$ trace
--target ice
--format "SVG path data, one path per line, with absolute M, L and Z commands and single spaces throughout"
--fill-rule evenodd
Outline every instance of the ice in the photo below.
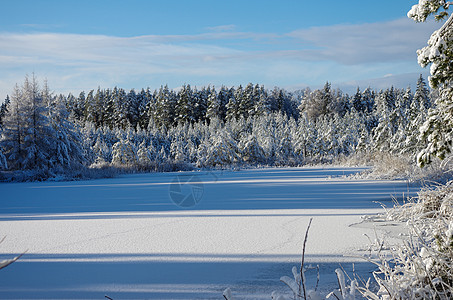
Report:
M 380 205 L 373 200 L 392 206 L 391 194 L 398 198 L 416 191 L 417 187 L 409 187 L 405 181 L 381 181 L 350 179 L 341 177 L 362 170 L 355 168 L 277 168 L 230 171 L 162 173 L 128 175 L 117 178 L 88 181 L 59 182 L 8 183 L 0 185 L 0 236 L 8 236 L 0 246 L 0 260 L 9 259 L 28 250 L 18 261 L 0 271 L 0 298 L 66 298 L 79 299 L 94 298 L 103 299 L 105 294 L 114 299 L 146 298 L 159 299 L 221 299 L 224 289 L 231 288 L 234 299 L 269 298 L 273 290 L 285 296 L 289 291 L 279 277 L 291 274 L 291 267 L 300 265 L 303 238 L 309 219 L 313 217 L 306 247 L 305 264 L 320 264 L 320 288 L 330 292 L 332 287 L 338 288 L 335 272 L 341 262 L 346 270 L 355 262 L 355 270 L 367 277 L 374 268 L 358 257 L 364 253 L 359 251 L 368 241 L 363 233 L 374 236 L 373 226 L 349 226 L 362 221 L 361 216 L 382 212 Z M 203 183 L 202 198 L 193 207 L 176 206 L 169 195 L 176 176 L 197 176 L 196 184 Z M 307 291 L 314 288 L 317 272 L 309 269 L 306 273 Z

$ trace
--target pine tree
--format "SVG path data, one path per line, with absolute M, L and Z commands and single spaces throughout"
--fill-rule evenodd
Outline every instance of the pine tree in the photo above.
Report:
M 370 114 L 372 113 L 375 106 L 375 95 L 373 91 L 368 87 L 362 93 L 362 102 L 364 105 L 368 114 Z
M 3 127 L 3 120 L 5 116 L 8 111 L 8 107 L 11 101 L 10 100 L 9 96 L 7 95 L 6 99 L 5 99 L 4 103 L 1 104 L 0 109 L 0 131 Z
M 362 100 L 362 93 L 361 93 L 359 88 L 357 88 L 357 91 L 353 98 L 352 105 L 357 112 L 362 113 L 366 110 L 365 104 Z
M 83 122 L 85 121 L 85 117 L 84 113 L 86 109 L 85 108 L 86 101 L 85 94 L 83 91 L 79 94 L 79 96 L 75 101 L 73 106 L 69 108 L 70 112 L 71 120 L 76 121 Z
M 106 125 L 106 111 L 105 113 L 106 105 L 105 92 L 98 87 L 98 88 L 94 97 L 94 107 L 95 112 L 93 113 L 94 117 L 93 123 L 94 122 L 95 123 L 97 127 L 101 127 L 105 125 Z
M 194 95 L 194 101 L 192 114 L 195 121 L 204 121 L 206 116 L 207 109 L 208 103 L 208 95 L 210 92 L 210 87 L 207 89 L 203 87 L 202 90 L 198 91 L 195 88 Z
M 417 82 L 417 87 L 415 93 L 413 97 L 415 101 L 419 103 L 419 105 L 423 106 L 424 110 L 428 110 L 432 105 L 431 100 L 429 95 L 429 91 L 427 87 L 423 77 L 421 73 L 420 76 Z
M 103 125 L 112 128 L 116 126 L 115 121 L 115 104 L 113 95 L 112 90 L 108 89 L 107 89 L 104 96 L 105 98 L 105 104 L 103 121 Z
M 178 97 L 176 109 L 176 113 L 178 122 L 183 122 L 181 123 L 190 122 L 194 122 L 195 120 L 193 114 L 193 93 L 191 88 L 190 85 L 184 85 L 182 89 L 178 92 Z
M 254 135 L 250 134 L 251 135 L 248 135 L 246 139 L 241 142 L 240 147 L 240 151 L 242 159 L 246 162 L 254 164 L 257 163 L 264 163 L 265 161 L 265 154 L 264 150 L 259 143 L 257 139 Z
M 226 110 L 227 108 L 226 115 L 226 120 L 230 120 L 237 119 L 239 116 L 239 104 L 236 98 L 237 94 L 242 94 L 241 90 L 243 89 L 241 87 L 237 88 L 240 89 L 240 92 L 236 93 L 236 91 L 230 93 L 229 97 L 228 102 L 226 105 Z
M 221 104 L 220 99 L 217 95 L 217 94 L 214 88 L 212 88 L 208 96 L 208 106 L 206 115 L 206 119 L 211 120 L 215 118 L 221 118 L 222 112 Z
M 427 142 L 426 146 L 418 155 L 418 162 L 420 166 L 424 165 L 431 162 L 433 156 L 443 159 L 452 151 L 453 145 L 453 67 L 451 63 L 453 59 L 453 14 L 450 14 L 447 20 L 440 29 L 435 31 L 430 38 L 426 47 L 417 51 L 418 58 L 418 62 L 423 68 L 431 64 L 429 83 L 431 88 L 439 90 L 439 96 L 435 101 L 435 107 L 429 111 L 429 116 L 427 120 L 421 128 L 421 138 Z M 413 19 L 417 22 L 425 22 L 429 15 L 434 14 L 436 19 L 440 20 L 448 16 L 449 1 L 424 0 L 413 6 L 408 13 L 408 17 Z
M 207 151 L 205 164 L 208 166 L 219 166 L 230 165 L 234 163 L 239 161 L 239 150 L 235 141 L 228 133 L 225 132 L 217 136 L 214 136 L 210 146 Z
M 378 115 L 379 121 L 378 126 L 373 129 L 373 140 L 376 147 L 378 149 L 381 151 L 389 151 L 393 149 L 391 141 L 393 136 L 395 133 L 397 128 L 395 123 L 396 119 L 395 118 L 396 114 L 394 98 L 394 88 L 381 92 L 380 92 L 376 100 L 378 108 L 379 116 Z
M 66 102 L 63 96 L 52 96 L 46 81 L 41 90 L 34 76 L 30 79 L 26 77 L 22 87 L 16 86 L 12 95 L 8 111 L 5 116 L 4 129 L 0 143 L 10 169 L 15 170 L 38 170 L 63 171 L 82 166 L 85 159 L 82 152 L 79 131 L 69 120 L 69 113 L 66 107 Z
M 167 85 L 161 87 L 156 98 L 156 106 L 154 115 L 154 119 L 159 127 L 164 128 L 168 128 L 175 123 L 176 111 L 176 101 L 177 103 L 176 95 L 170 91 Z
M 186 159 L 186 154 L 184 148 L 184 143 L 181 138 L 177 138 L 173 140 L 170 146 L 170 154 L 174 161 L 179 162 L 184 162 Z
M 122 139 L 113 145 L 112 158 L 112 164 L 120 166 L 127 166 L 129 167 L 136 166 L 138 159 L 135 147 L 128 139 Z
M 134 89 L 131 89 L 127 95 L 127 102 L 126 108 L 127 106 L 127 118 L 131 127 L 136 128 L 140 117 L 143 104 L 143 100 L 140 96 L 140 93 L 138 96 Z
M 120 88 L 114 87 L 114 88 L 110 95 L 113 106 L 113 111 L 112 122 L 114 125 L 114 127 L 123 128 L 123 129 L 128 127 L 130 123 L 127 117 L 128 108 L 127 103 L 127 95 L 124 90 Z
M 231 96 L 233 93 L 232 92 L 233 88 L 229 89 L 228 89 L 224 86 L 222 86 L 218 94 L 219 108 L 219 119 L 223 121 L 227 120 L 226 119 L 227 113 L 227 105 Z
M 138 163 L 142 166 L 149 166 L 152 162 L 152 155 L 148 146 L 147 145 L 146 139 L 143 139 L 138 148 L 137 153 Z
M 37 169 L 46 168 L 51 149 L 51 128 L 46 113 L 46 104 L 40 92 L 37 80 L 33 74 L 31 81 L 26 76 L 22 90 L 23 104 L 21 107 L 23 114 L 23 123 L 25 126 L 23 143 L 23 147 L 25 154 L 23 158 L 22 165 L 22 169 Z
M 241 99 L 239 103 L 239 112 L 238 110 L 239 115 L 244 117 L 246 119 L 251 115 L 252 115 L 256 100 L 254 97 L 254 87 L 252 83 L 249 83 L 246 87 L 242 93 L 242 95 L 237 95 L 236 99 Z
M 3 129 L 1 143 L 4 152 L 3 152 L 8 162 L 9 168 L 14 169 L 21 169 L 24 156 L 24 148 L 25 126 L 24 117 L 22 109 L 23 101 L 21 88 L 16 83 L 11 99 L 8 111 L 3 120 Z
M 5 116 L 8 111 L 8 107 L 11 101 L 10 100 L 9 96 L 7 96 L 4 103 L 3 102 L 0 108 L 0 140 L 1 142 L 1 138 L 3 129 L 3 120 Z M 0 142 L 0 170 L 4 170 L 8 169 L 8 165 L 6 157 L 4 154 L 4 151 Z
M 290 132 L 286 125 L 283 127 L 277 127 L 283 132 L 282 136 L 279 140 L 276 151 L 276 162 L 281 165 L 288 165 L 289 162 L 294 159 L 294 149 L 290 135 Z
M 399 153 L 404 152 L 404 145 L 408 135 L 407 128 L 409 121 L 408 117 L 409 111 L 408 107 L 413 100 L 412 92 L 409 86 L 405 91 L 397 91 L 397 95 L 395 108 L 392 114 L 393 122 L 395 130 L 394 134 L 391 141 L 391 148 L 394 153 Z
M 149 116 L 148 112 L 150 105 L 152 101 L 152 94 L 149 89 L 142 89 L 140 93 L 140 100 L 141 98 L 140 105 L 140 109 L 139 122 L 140 128 L 145 129 L 148 127 L 149 121 Z
M 46 105 L 47 118 L 51 129 L 49 138 L 50 150 L 48 157 L 48 162 L 49 168 L 62 167 L 60 168 L 73 169 L 79 168 L 84 165 L 85 161 L 81 144 L 81 139 L 78 128 L 75 127 L 73 123 L 69 121 L 69 113 L 65 105 L 62 97 L 55 97 L 51 95 L 46 81 L 41 93 L 43 101 Z
M 96 156 L 94 163 L 98 164 L 109 163 L 111 162 L 112 156 L 112 151 L 105 141 L 104 140 L 99 134 L 96 139 L 96 141 L 92 148 Z

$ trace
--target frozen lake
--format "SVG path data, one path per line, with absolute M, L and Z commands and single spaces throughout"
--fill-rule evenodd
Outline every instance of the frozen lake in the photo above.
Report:
M 303 238 L 309 218 L 313 217 L 306 253 L 307 263 L 320 265 L 322 287 L 329 290 L 336 282 L 333 272 L 340 264 L 350 270 L 353 262 L 357 271 L 366 275 L 373 267 L 354 256 L 368 242 L 363 233 L 373 234 L 373 230 L 348 226 L 361 221 L 360 216 L 380 212 L 380 205 L 375 201 L 392 206 L 392 196 L 400 198 L 418 190 L 403 181 L 381 181 L 348 179 L 341 177 L 362 170 L 357 168 L 271 168 L 236 171 L 191 172 L 127 175 L 112 179 L 71 182 L 18 183 L 0 184 L 0 236 L 8 236 L 0 246 L 0 258 L 8 258 L 27 250 L 27 254 L 14 264 L 0 271 L 0 298 L 58 298 L 103 299 L 105 294 L 114 299 L 149 298 L 222 299 L 222 291 L 229 286 L 238 298 L 268 298 L 273 290 L 288 291 L 278 278 L 291 274 L 291 266 L 299 264 Z

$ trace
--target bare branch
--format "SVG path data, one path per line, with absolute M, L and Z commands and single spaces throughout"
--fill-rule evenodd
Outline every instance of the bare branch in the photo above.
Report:
M 304 299 L 307 299 L 306 289 L 305 284 L 304 273 L 303 273 L 305 253 L 306 244 L 308 237 L 309 230 L 312 222 L 313 218 L 310 218 L 308 226 L 306 231 L 304 240 L 303 245 L 301 261 L 301 266 L 300 270 L 301 278 L 301 282 L 303 290 Z

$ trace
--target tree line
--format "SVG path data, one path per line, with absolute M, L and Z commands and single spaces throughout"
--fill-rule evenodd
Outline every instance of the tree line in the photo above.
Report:
M 427 89 L 424 79 L 420 76 L 415 90 L 390 88 L 383 90 L 360 89 L 352 96 L 331 88 L 330 82 L 321 89 L 314 90 L 306 89 L 291 93 L 279 88 L 269 90 L 257 84 L 227 88 L 223 86 L 217 90 L 213 87 L 194 88 L 185 84 L 178 92 L 163 86 L 153 91 L 148 88 L 138 92 L 119 88 L 91 90 L 76 97 L 72 95 L 53 95 L 45 81 L 41 87 L 34 76 L 27 77 L 21 86 L 17 85 L 0 109 L 0 167 L 5 171 L 20 171 L 39 172 L 44 177 L 96 166 L 113 166 L 138 170 L 161 170 L 196 167 L 223 167 L 233 165 L 300 165 L 332 160 L 341 155 L 347 156 L 358 152 L 381 151 L 406 154 L 414 157 L 425 146 L 425 142 L 420 136 L 419 129 L 426 120 L 435 94 Z

